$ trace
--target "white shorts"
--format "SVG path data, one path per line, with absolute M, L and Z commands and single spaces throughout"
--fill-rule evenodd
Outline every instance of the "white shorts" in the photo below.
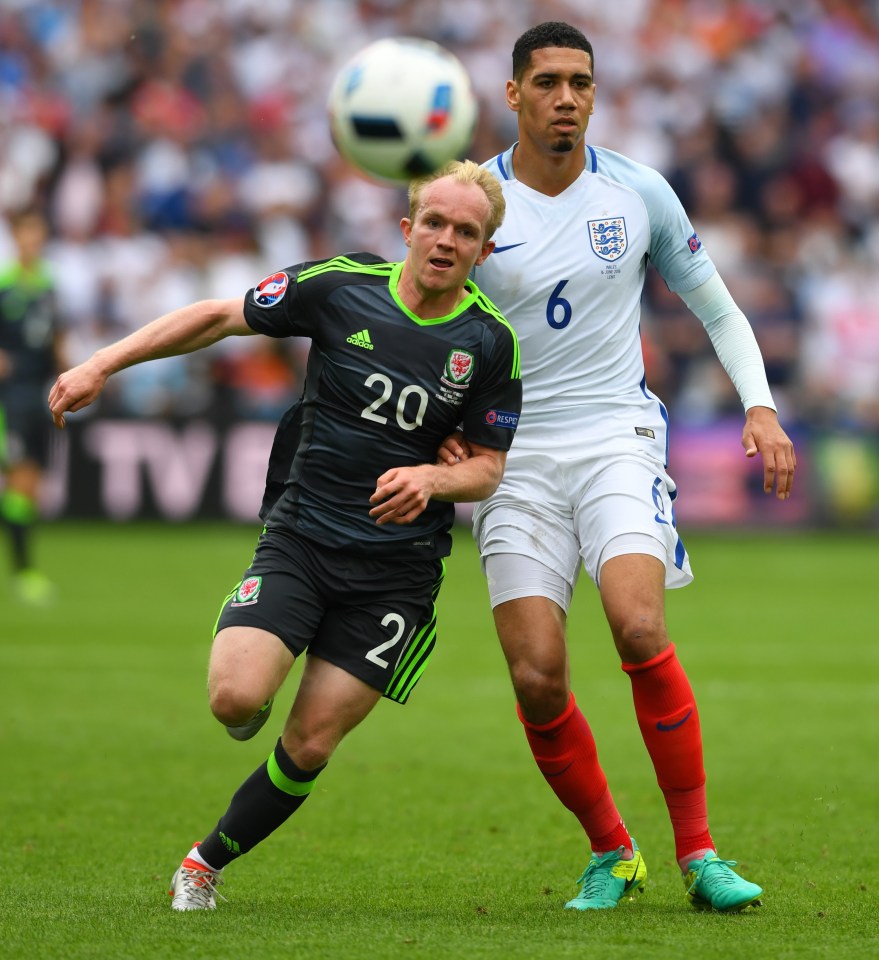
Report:
M 549 454 L 521 449 L 508 459 L 503 481 L 495 494 L 475 507 L 474 531 L 488 580 L 492 605 L 526 596 L 547 596 L 567 611 L 581 565 L 598 586 L 602 564 L 616 555 L 639 554 L 655 555 L 665 565 L 667 588 L 683 587 L 693 580 L 689 559 L 675 526 L 673 502 L 676 496 L 675 485 L 659 462 L 635 456 L 595 459 L 586 458 L 561 460 Z

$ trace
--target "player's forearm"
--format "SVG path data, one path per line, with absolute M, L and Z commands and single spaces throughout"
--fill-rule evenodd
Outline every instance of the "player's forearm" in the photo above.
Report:
M 427 507 L 431 499 L 453 502 L 473 502 L 484 499 L 496 490 L 502 476 L 506 458 L 506 452 L 482 447 L 474 451 L 471 444 L 471 457 L 452 464 L 424 464 L 412 467 L 392 468 L 378 478 L 375 491 L 370 498 L 371 507 L 369 514 L 379 526 L 386 523 L 405 524 L 413 522 Z
M 128 367 L 150 360 L 190 353 L 208 346 L 229 335 L 252 333 L 243 318 L 243 305 L 241 300 L 203 300 L 171 312 L 153 321 L 119 341 L 96 351 L 90 361 L 105 378 Z
M 689 308 L 699 319 L 705 328 L 720 361 L 734 385 L 746 410 L 759 405 L 775 410 L 760 349 L 748 320 L 736 304 L 719 275 L 715 273 L 708 281 L 681 296 Z
M 486 498 L 495 492 L 503 476 L 506 454 L 498 451 L 491 454 L 484 453 L 472 455 L 469 459 L 450 464 L 436 465 L 432 467 L 434 471 L 434 489 L 430 496 L 435 499 L 453 502 L 476 502 Z

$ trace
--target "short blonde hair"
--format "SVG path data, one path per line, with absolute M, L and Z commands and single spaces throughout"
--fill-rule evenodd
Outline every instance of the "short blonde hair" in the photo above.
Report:
M 432 173 L 413 180 L 410 184 L 408 192 L 410 220 L 414 221 L 424 189 L 430 184 L 445 177 L 449 177 L 459 183 L 465 184 L 472 183 L 480 187 L 484 192 L 489 203 L 489 216 L 485 225 L 485 241 L 489 240 L 501 225 L 505 214 L 505 201 L 499 181 L 485 168 L 470 160 L 452 160 Z

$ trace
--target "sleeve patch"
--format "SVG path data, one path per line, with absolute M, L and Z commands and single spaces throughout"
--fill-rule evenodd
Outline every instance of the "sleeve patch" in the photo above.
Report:
M 486 412 L 484 420 L 486 424 L 513 430 L 517 428 L 519 417 L 519 413 L 492 409 Z
M 691 253 L 695 254 L 702 246 L 701 240 L 695 231 L 688 239 L 688 245 Z
M 269 307 L 273 306 L 282 300 L 288 287 L 289 279 L 286 273 L 278 272 L 264 279 L 254 288 L 253 295 L 254 302 L 261 307 Z

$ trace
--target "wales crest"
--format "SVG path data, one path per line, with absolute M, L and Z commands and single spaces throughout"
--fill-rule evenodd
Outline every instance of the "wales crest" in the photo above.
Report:
M 474 371 L 474 358 L 472 354 L 460 349 L 453 349 L 449 354 L 446 361 L 443 380 L 455 386 L 464 386 L 471 378 Z

